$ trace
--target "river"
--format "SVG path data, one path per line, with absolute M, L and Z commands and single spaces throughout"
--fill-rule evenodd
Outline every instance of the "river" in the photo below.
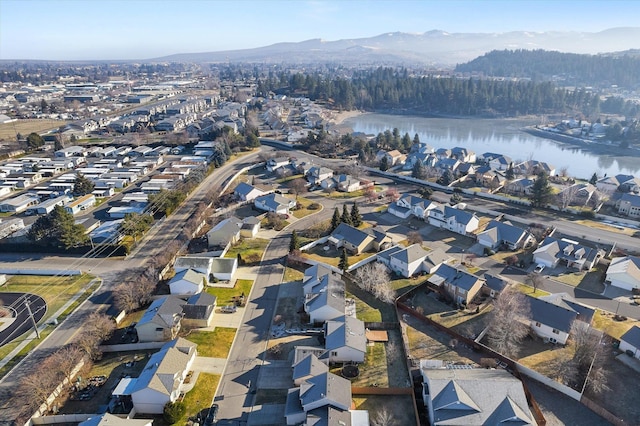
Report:
M 436 148 L 451 148 L 459 146 L 472 150 L 478 155 L 488 152 L 498 153 L 511 157 L 514 161 L 532 159 L 549 163 L 558 171 L 566 167 L 569 175 L 587 180 L 596 172 L 598 176 L 622 174 L 632 174 L 637 176 L 640 169 L 640 157 L 622 157 L 593 152 L 564 143 L 531 135 L 521 130 L 523 127 L 540 123 L 534 120 L 512 119 L 437 118 L 369 113 L 345 119 L 343 123 L 351 127 L 354 131 L 374 135 L 389 129 L 398 128 L 402 136 L 408 132 L 412 139 L 417 132 L 421 141 L 429 144 Z

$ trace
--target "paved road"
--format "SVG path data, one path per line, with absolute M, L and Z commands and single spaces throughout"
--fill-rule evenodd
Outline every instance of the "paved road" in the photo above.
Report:
M 43 298 L 34 294 L 17 293 L 9 292 L 0 294 L 0 305 L 3 305 L 15 311 L 16 315 L 12 323 L 0 332 L 0 345 L 10 342 L 17 337 L 27 332 L 32 326 L 32 324 L 29 313 L 30 308 L 36 323 L 46 314 L 46 303 Z M 27 309 L 27 303 L 30 305 Z

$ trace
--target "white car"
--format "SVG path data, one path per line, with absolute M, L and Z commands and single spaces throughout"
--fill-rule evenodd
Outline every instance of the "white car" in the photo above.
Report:
M 536 273 L 540 273 L 545 269 L 545 265 L 539 264 L 535 267 L 534 272 Z

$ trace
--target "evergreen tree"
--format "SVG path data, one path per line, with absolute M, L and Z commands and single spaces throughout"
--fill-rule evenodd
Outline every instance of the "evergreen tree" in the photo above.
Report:
M 513 168 L 513 163 L 510 163 L 505 173 L 505 178 L 508 180 L 513 180 L 515 176 L 515 174 Z
M 30 150 L 34 150 L 44 146 L 45 143 L 44 139 L 37 133 L 33 132 L 28 135 L 26 140 L 27 144 L 27 148 Z
M 454 179 L 453 173 L 448 169 L 446 169 L 439 178 L 438 177 L 437 183 L 443 186 L 448 186 Z
M 81 195 L 82 196 L 91 193 L 95 188 L 95 184 L 89 179 L 80 173 L 78 173 L 74 183 L 73 193 L 77 195 Z
M 418 179 L 423 180 L 427 178 L 427 172 L 426 168 L 420 160 L 416 161 L 412 169 L 412 177 Z
M 75 223 L 73 215 L 60 206 L 55 206 L 53 211 L 47 215 L 39 217 L 30 229 L 27 235 L 28 239 L 35 242 L 41 242 L 45 244 L 67 249 L 87 244 L 89 242 L 89 238 L 83 226 Z
M 333 215 L 331 221 L 331 232 L 333 232 L 338 226 L 341 222 L 341 219 L 338 207 L 336 207 L 335 206 Z
M 416 133 L 413 139 L 413 143 L 415 144 L 419 144 L 420 143 L 420 139 L 418 133 Z
M 338 266 L 344 273 L 349 267 L 349 263 L 346 248 L 343 247 L 342 250 Z
M 343 209 L 342 214 L 340 220 L 343 223 L 345 223 L 349 225 L 353 225 L 351 218 L 351 216 L 349 212 L 346 204 L 343 204 Z
M 387 171 L 389 168 L 389 163 L 387 158 L 386 155 L 380 160 L 380 164 L 379 169 L 382 171 Z
M 594 173 L 589 181 L 590 184 L 595 185 L 597 183 L 598 179 L 597 173 L 594 172 Z
M 545 207 L 551 200 L 553 195 L 552 193 L 552 189 L 549 183 L 547 174 L 544 172 L 540 172 L 537 176 L 532 187 L 532 193 L 530 199 L 533 207 Z
M 296 230 L 293 230 L 290 241 L 289 248 L 289 253 L 293 253 L 295 251 L 299 250 L 300 246 L 300 241 L 298 236 Z
M 350 212 L 351 222 L 354 227 L 359 227 L 362 223 L 362 217 L 356 204 L 355 201 Z

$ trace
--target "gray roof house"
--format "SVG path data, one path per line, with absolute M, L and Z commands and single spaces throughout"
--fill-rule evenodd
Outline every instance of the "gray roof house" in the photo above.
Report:
M 206 234 L 208 242 L 209 249 L 219 249 L 225 252 L 230 245 L 238 241 L 240 237 L 240 230 L 242 226 L 242 221 L 234 216 L 229 218 L 225 219 L 217 224 Z
M 485 293 L 488 293 L 491 297 L 495 297 L 510 285 L 507 281 L 500 277 L 492 275 L 488 273 L 484 273 L 484 281 L 485 279 L 484 287 Z
M 234 190 L 234 196 L 241 201 L 251 201 L 260 196 L 264 195 L 263 191 L 251 185 L 244 182 L 240 182 Z
M 180 295 L 193 294 L 200 293 L 208 282 L 208 276 L 190 269 L 183 269 L 175 274 L 175 275 L 168 283 L 171 294 Z
M 309 314 L 311 324 L 312 323 L 326 322 L 344 315 L 345 311 L 345 305 L 344 288 L 339 288 L 329 285 L 326 290 L 318 293 L 314 293 L 308 294 L 305 300 L 304 305 L 305 312 Z
M 428 255 L 428 251 L 422 248 L 421 244 L 414 244 L 410 246 L 399 250 L 393 253 L 389 254 L 389 260 L 388 267 L 396 273 L 406 278 L 410 277 L 417 273 L 422 272 L 423 262 Z
M 328 366 L 317 358 L 314 354 L 308 354 L 293 365 L 293 380 L 295 385 L 298 386 L 306 380 L 312 377 L 328 372 Z
M 558 239 L 551 237 L 547 237 L 538 247 L 533 253 L 534 261 L 539 264 L 549 267 L 555 267 L 561 262 L 569 268 L 575 268 L 579 270 L 588 270 L 594 267 L 605 254 L 603 250 L 594 248 L 579 244 L 578 242 L 566 239 Z
M 205 292 L 191 295 L 182 306 L 183 316 L 181 323 L 185 326 L 194 327 L 207 327 L 211 325 L 216 306 L 216 297 Z
M 618 210 L 618 213 L 626 215 L 632 218 L 640 218 L 640 195 L 632 193 L 625 193 L 617 200 L 615 205 Z
M 184 301 L 174 296 L 170 295 L 155 299 L 135 326 L 137 333 L 140 342 L 153 342 L 170 340 L 175 338 L 180 329 L 180 321 L 182 317 L 182 307 Z
M 193 256 L 183 256 L 176 258 L 173 269 L 177 272 L 180 272 L 189 269 L 199 273 L 203 274 L 208 277 L 211 272 L 213 258 L 209 257 Z
M 215 278 L 222 281 L 230 281 L 233 277 L 237 269 L 238 263 L 237 257 L 229 258 L 221 258 L 213 258 L 212 261 L 211 274 Z
M 479 225 L 479 219 L 474 213 L 470 213 L 466 211 L 445 205 L 440 205 L 433 209 L 429 210 L 428 220 L 430 225 L 450 230 L 451 231 L 462 235 L 466 235 L 476 230 Z
M 457 304 L 469 304 L 481 289 L 484 284 L 484 280 L 474 275 L 462 270 L 443 263 L 435 270 L 433 274 L 428 280 L 428 282 L 439 287 L 454 300 Z
M 620 342 L 619 349 L 623 351 L 631 351 L 631 352 L 635 358 L 640 358 L 640 327 L 639 328 L 636 324 L 620 337 Z
M 351 384 L 349 380 L 343 378 L 328 372 L 326 372 L 310 378 L 303 382 L 299 388 L 295 388 L 289 389 L 285 409 L 285 416 L 287 421 L 287 425 L 293 425 L 298 424 L 304 421 L 308 412 L 312 410 L 326 406 L 330 406 L 338 410 L 348 411 L 351 405 Z
M 617 287 L 630 291 L 631 291 L 635 288 L 640 288 L 640 257 L 627 256 L 625 257 L 617 257 L 612 259 L 607 269 L 605 283 Z
M 254 206 L 258 209 L 263 210 L 269 212 L 273 212 L 281 214 L 288 214 L 290 209 L 296 207 L 296 200 L 285 197 L 279 194 L 272 193 L 265 195 L 261 196 L 254 199 Z
M 367 340 L 365 334 L 365 329 L 364 322 L 354 317 L 348 316 L 344 316 L 328 321 L 324 325 L 325 345 L 326 352 L 319 357 L 321 360 L 325 360 L 330 363 L 349 362 L 355 362 L 360 363 L 364 362 L 367 349 Z
M 486 227 L 485 230 L 477 235 L 477 239 L 478 243 L 491 249 L 496 249 L 503 245 L 510 250 L 515 250 L 524 247 L 533 241 L 534 237 L 528 232 L 520 228 L 513 225 L 509 222 L 500 222 L 496 220 L 492 220 Z
M 569 336 L 573 322 L 577 320 L 581 321 L 586 325 L 590 324 L 595 313 L 594 309 L 579 303 L 566 293 L 558 293 L 538 298 L 528 297 L 531 314 L 531 328 L 537 335 L 554 343 L 565 344 Z
M 421 360 L 421 371 L 423 378 L 423 399 L 428 411 L 431 425 L 462 425 L 469 426 L 510 424 L 517 425 L 537 425 L 528 406 L 522 383 L 507 371 L 499 369 L 470 369 L 434 368 L 422 367 L 425 360 Z

